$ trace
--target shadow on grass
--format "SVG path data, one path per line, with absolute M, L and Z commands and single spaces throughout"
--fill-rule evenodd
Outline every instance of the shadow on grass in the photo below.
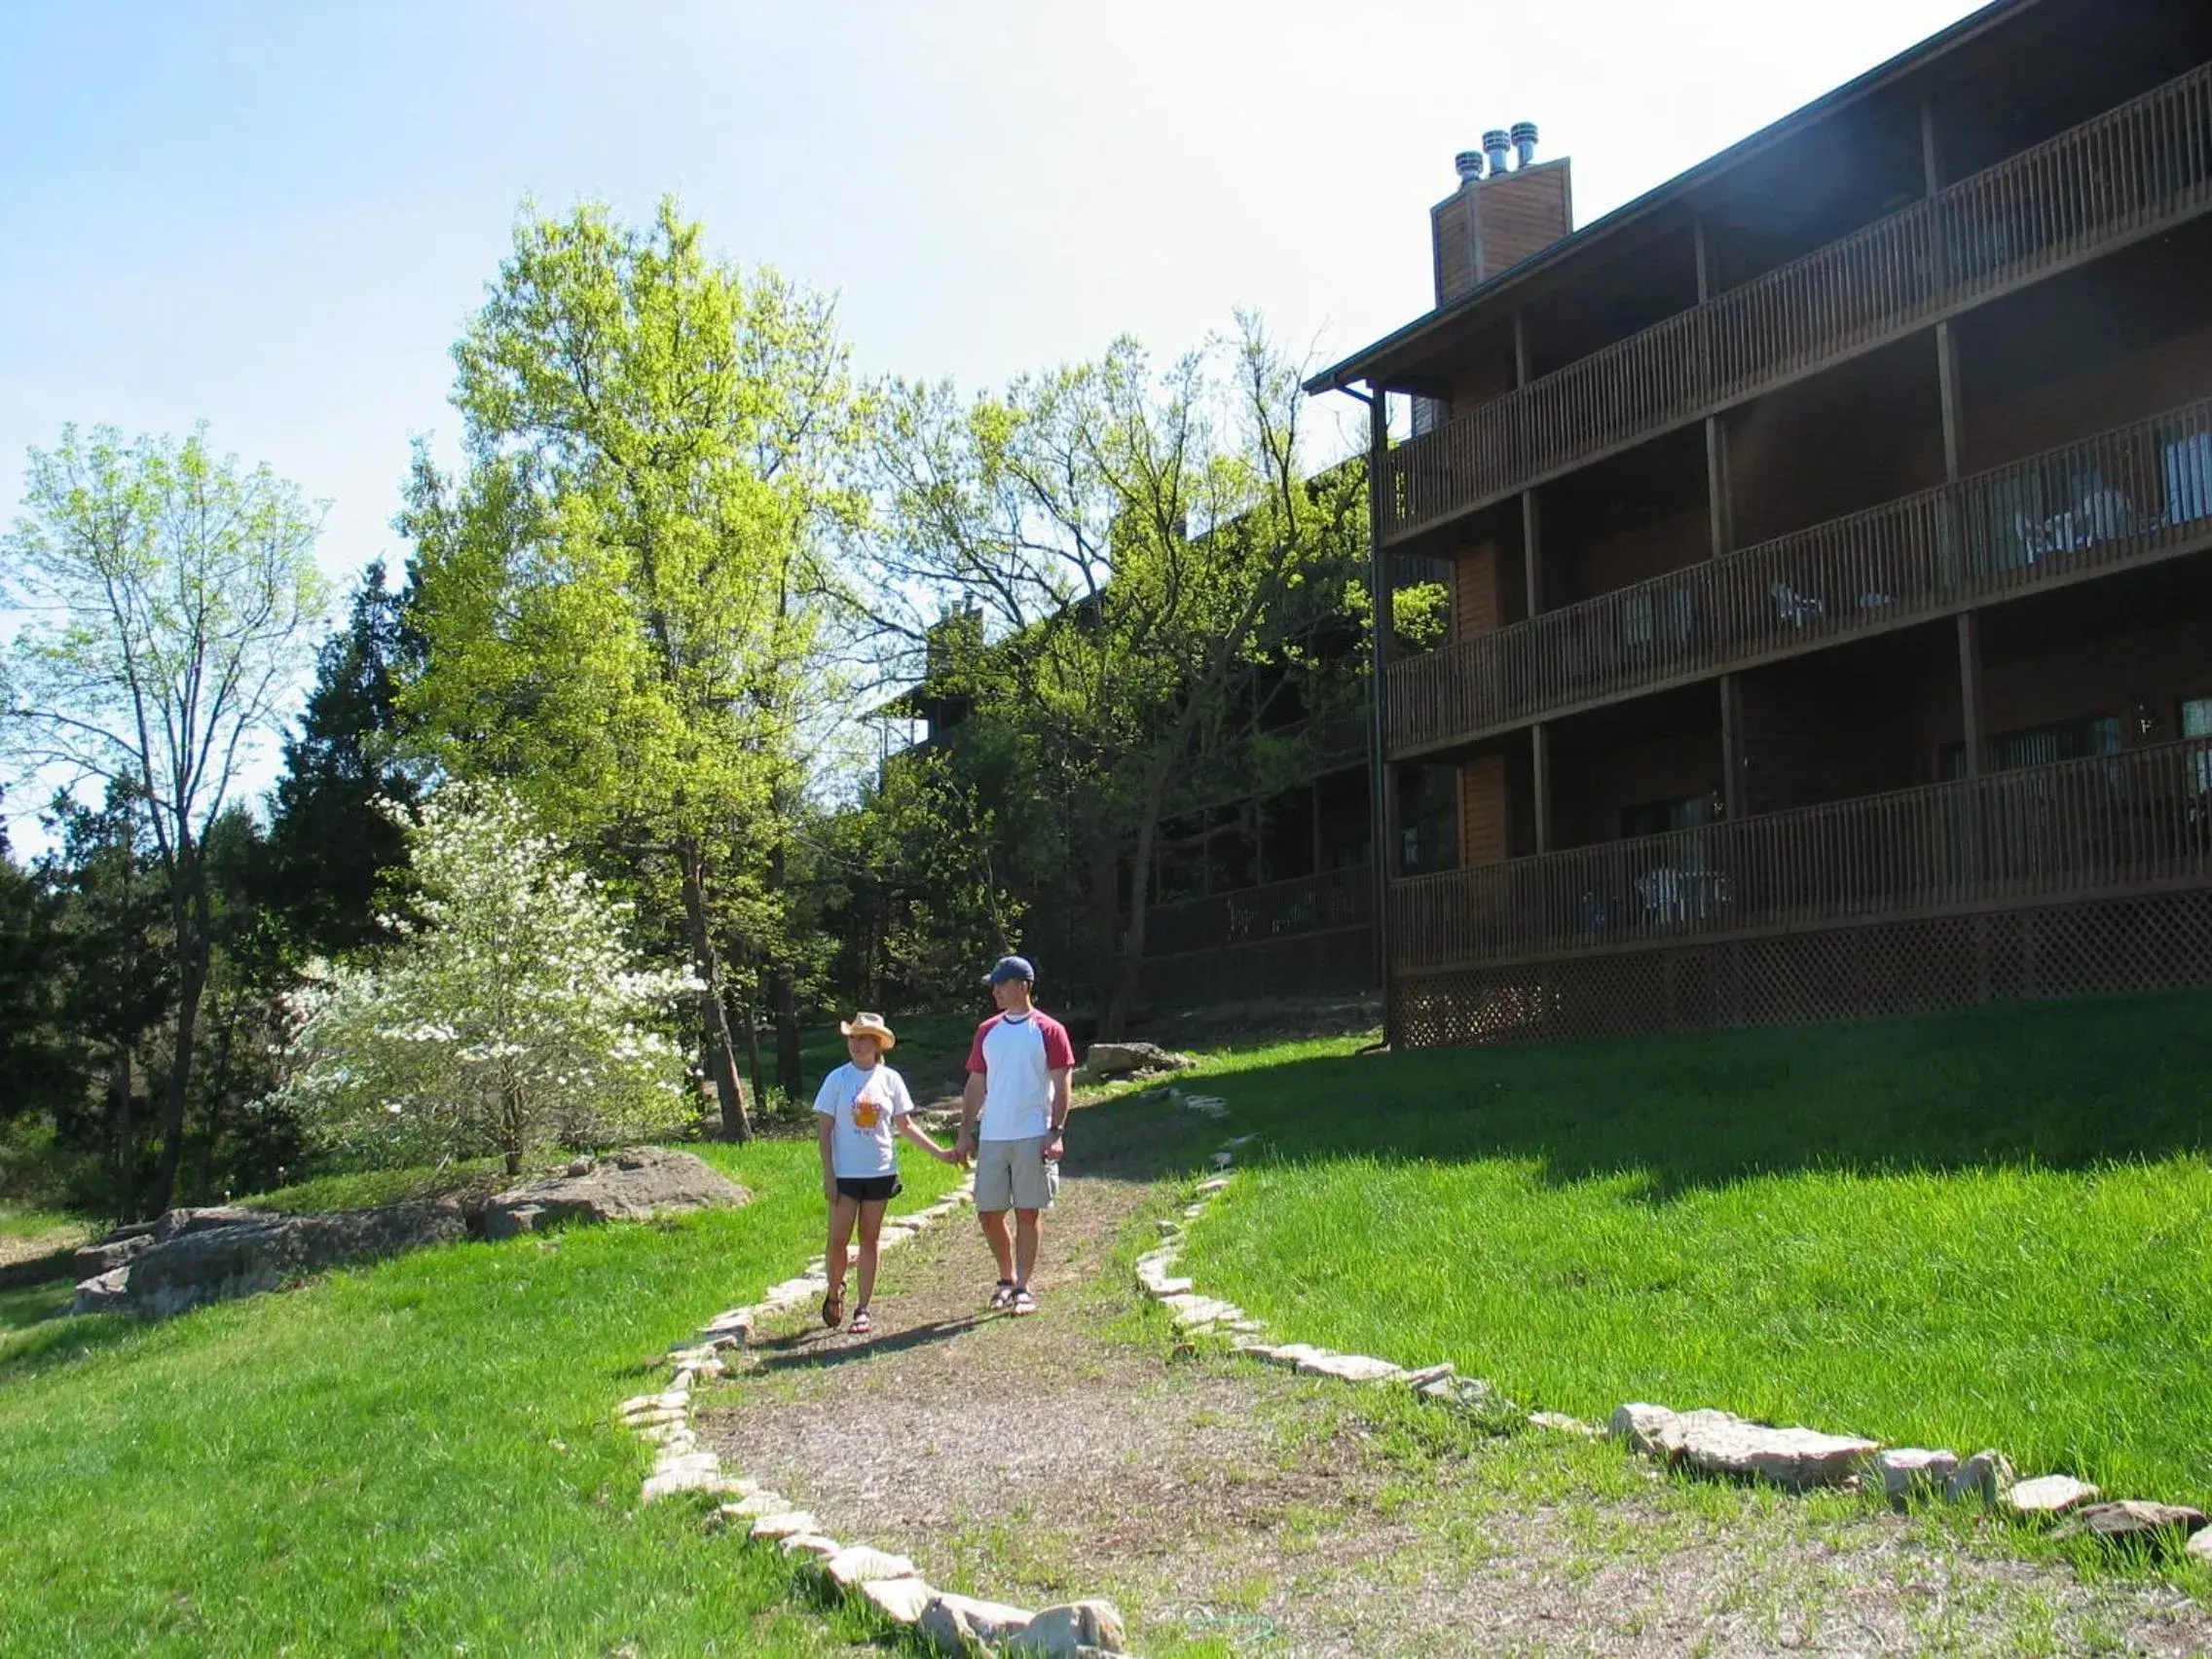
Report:
M 1520 1048 L 1429 1050 L 1304 1059 L 1219 1073 L 1206 1085 L 1231 1099 L 1235 1116 L 1195 1137 L 1210 1147 L 1225 1134 L 1261 1130 L 1272 1155 L 1293 1160 L 1365 1156 L 1394 1161 L 1528 1160 L 1556 1184 L 1633 1173 L 1652 1200 L 1758 1175 L 1806 1170 L 1879 1171 L 2034 1167 L 2075 1169 L 2212 1149 L 2212 991 L 2192 991 L 1979 1009 L 1939 1016 Z
M 0 1385 L 66 1364 L 122 1342 L 142 1328 L 138 1320 L 123 1314 L 67 1315 L 67 1296 L 42 1314 L 16 1307 L 37 1293 L 17 1293 L 0 1299 Z

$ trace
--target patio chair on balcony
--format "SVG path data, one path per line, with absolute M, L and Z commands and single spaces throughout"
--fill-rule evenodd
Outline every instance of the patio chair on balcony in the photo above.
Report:
M 1825 602 L 1819 597 L 1802 594 L 1787 582 L 1777 581 L 1770 585 L 1770 596 L 1776 608 L 1779 619 L 1784 626 L 1800 629 L 1825 618 Z

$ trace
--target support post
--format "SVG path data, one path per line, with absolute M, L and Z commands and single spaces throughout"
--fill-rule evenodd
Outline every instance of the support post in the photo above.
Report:
M 1982 774 L 1982 690 L 1981 658 L 1977 615 L 1972 610 L 1959 613 L 1956 622 L 1961 702 L 1962 737 L 1965 777 L 1977 780 Z
M 1531 619 L 1544 609 L 1540 531 L 1540 517 L 1538 498 L 1532 489 L 1521 494 L 1521 512 L 1524 558 L 1524 574 L 1528 614 Z
M 1548 728 L 1545 722 L 1537 721 L 1530 726 L 1532 756 L 1533 830 L 1536 855 L 1550 852 L 1552 843 L 1550 768 Z
M 1323 872 L 1322 802 L 1320 781 L 1317 777 L 1309 786 L 1310 803 L 1310 872 L 1317 877 Z
M 1391 982 L 1391 945 L 1388 903 L 1397 817 L 1393 771 L 1388 760 L 1388 684 L 1391 593 L 1382 538 L 1381 480 L 1388 444 L 1386 391 L 1379 383 L 1372 383 L 1369 409 L 1370 455 L 1368 475 L 1371 564 L 1371 678 L 1370 782 L 1372 939 L 1374 947 L 1374 981 L 1384 991 L 1384 1046 L 1395 1048 L 1400 1036 Z
M 1723 770 L 1722 809 L 1724 818 L 1731 823 L 1745 814 L 1745 759 L 1742 724 L 1741 682 L 1737 674 L 1724 674 L 1719 680 Z
M 1710 541 L 1710 555 L 1717 559 L 1734 550 L 1734 536 L 1732 498 L 1732 480 L 1729 460 L 1727 430 L 1721 416 L 1708 416 L 1704 422 L 1708 481 Z
M 1951 322 L 1947 320 L 1936 324 L 1935 335 L 1937 363 L 1940 415 L 1946 483 L 1954 482 L 1962 475 L 1962 427 L 1960 404 L 1960 381 L 1955 333 Z

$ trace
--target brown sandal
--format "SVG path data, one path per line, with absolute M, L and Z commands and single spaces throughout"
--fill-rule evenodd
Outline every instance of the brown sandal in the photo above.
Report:
M 831 1289 L 826 1296 L 822 1306 L 822 1318 L 827 1327 L 835 1328 L 842 1323 L 843 1313 L 842 1286 Z

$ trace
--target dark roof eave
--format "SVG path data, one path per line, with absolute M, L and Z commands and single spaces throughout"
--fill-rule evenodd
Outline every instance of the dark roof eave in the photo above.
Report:
M 1348 389 L 1353 382 L 1371 381 L 1378 362 L 1446 328 L 1533 276 L 1613 235 L 1850 103 L 1894 83 L 1973 39 L 2009 15 L 2030 9 L 2038 0 L 1993 0 L 1951 25 L 1575 231 L 1306 381 L 1301 388 L 1310 395 Z

